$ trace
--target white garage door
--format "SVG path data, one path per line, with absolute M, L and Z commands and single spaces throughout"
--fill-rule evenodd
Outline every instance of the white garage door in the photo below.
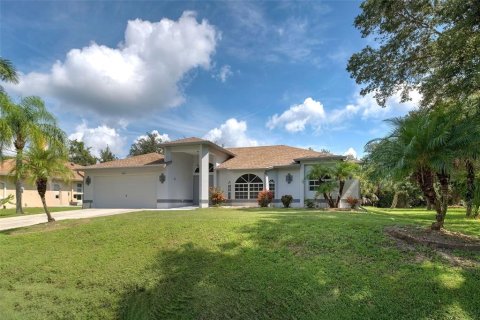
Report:
M 94 190 L 94 200 L 93 207 L 98 208 L 156 208 L 156 175 L 122 175 L 120 176 L 98 176 L 93 178 Z

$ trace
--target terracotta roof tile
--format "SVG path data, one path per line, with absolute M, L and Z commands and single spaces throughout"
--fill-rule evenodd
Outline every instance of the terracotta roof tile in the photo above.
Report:
M 134 167 L 141 167 L 151 165 L 158 165 L 164 163 L 164 156 L 158 153 L 150 153 L 148 154 L 140 155 L 112 161 L 97 164 L 89 166 L 83 167 L 83 169 L 92 169 L 111 168 Z
M 327 153 L 317 152 L 312 150 L 304 149 L 283 145 L 277 145 L 273 146 L 248 147 L 232 148 L 226 148 L 236 156 L 217 166 L 220 169 L 259 169 L 270 168 L 276 166 L 286 166 L 296 164 L 295 159 L 304 158 L 324 158 L 332 157 L 332 155 Z

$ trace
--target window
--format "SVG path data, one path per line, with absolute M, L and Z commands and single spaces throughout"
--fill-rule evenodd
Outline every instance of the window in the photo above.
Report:
M 6 189 L 6 184 L 4 182 L 0 182 L 0 199 L 4 199 L 6 197 L 5 193 Z
M 269 191 L 271 191 L 274 196 L 275 199 L 275 182 L 272 178 L 270 181 L 269 179 Z
M 319 187 L 321 183 L 325 182 L 330 181 L 332 180 L 330 176 L 324 176 L 323 178 L 316 180 L 309 180 L 309 190 L 312 191 L 316 191 L 318 187 Z
M 82 183 L 77 183 L 76 186 L 76 191 L 77 193 L 81 193 L 83 192 Z
M 263 190 L 263 183 L 262 179 L 257 176 L 253 174 L 244 174 L 236 180 L 235 185 L 235 199 L 256 199 L 259 192 Z
M 228 193 L 228 196 L 227 196 L 230 201 L 231 197 L 231 183 L 229 180 L 228 185 L 228 190 L 227 188 Z
M 75 199 L 80 201 L 81 199 L 82 201 L 82 194 L 76 194 L 72 197 Z
M 58 199 L 59 199 L 60 195 L 59 195 L 61 188 L 60 190 L 60 185 L 58 184 L 53 184 L 53 191 L 55 191 L 55 198 Z

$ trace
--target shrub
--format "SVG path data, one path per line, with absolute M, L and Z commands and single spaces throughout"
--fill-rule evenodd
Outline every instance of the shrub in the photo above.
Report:
M 350 205 L 351 209 L 355 209 L 358 204 L 360 203 L 360 199 L 352 197 L 353 196 L 349 196 L 348 198 L 347 196 L 346 202 Z
M 220 205 L 225 202 L 226 199 L 223 192 L 220 188 L 209 188 L 210 200 L 212 204 L 213 205 Z
M 315 207 L 315 201 L 311 199 L 306 199 L 305 201 L 305 205 L 306 207 L 311 209 Z
M 268 206 L 272 201 L 274 196 L 272 192 L 267 190 L 262 190 L 262 191 L 258 193 L 257 201 L 260 207 L 268 207 Z
M 293 199 L 294 198 L 290 195 L 284 195 L 281 197 L 281 201 L 282 203 L 285 208 L 289 208 L 291 203 L 292 203 Z

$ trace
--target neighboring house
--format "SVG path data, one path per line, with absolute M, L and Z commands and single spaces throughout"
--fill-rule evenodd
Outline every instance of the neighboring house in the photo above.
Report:
M 61 180 L 55 179 L 49 179 L 46 197 L 47 206 L 57 206 L 80 205 L 82 204 L 83 191 L 83 174 L 77 170 L 83 167 L 72 163 L 67 163 L 67 166 L 72 170 L 73 176 L 70 182 L 67 183 Z M 15 159 L 5 159 L 0 165 L 0 199 L 6 198 L 11 194 L 15 196 L 15 184 L 11 172 L 15 165 Z M 35 186 L 27 181 L 25 181 L 23 185 L 22 201 L 24 207 L 41 207 L 42 205 L 40 197 Z M 14 205 L 6 205 L 6 207 L 14 207 Z M 15 199 L 11 202 L 15 203 Z
M 165 154 L 152 153 L 94 165 L 81 168 L 85 174 L 84 198 L 83 206 L 94 208 L 171 208 L 187 206 L 209 207 L 209 188 L 217 187 L 223 190 L 228 204 L 239 206 L 256 206 L 257 193 L 265 188 L 274 192 L 274 206 L 281 206 L 280 196 L 290 194 L 294 198 L 292 206 L 303 207 L 305 199 L 314 199 L 318 182 L 305 180 L 312 165 L 318 163 L 333 164 L 339 161 L 344 161 L 345 157 L 282 145 L 238 148 L 224 148 L 209 141 L 196 138 L 186 138 L 163 144 Z M 359 198 L 359 182 L 355 180 L 347 180 L 342 199 L 352 196 Z M 326 208 L 326 203 L 321 196 L 317 203 Z M 341 207 L 347 207 L 346 201 L 341 201 Z

